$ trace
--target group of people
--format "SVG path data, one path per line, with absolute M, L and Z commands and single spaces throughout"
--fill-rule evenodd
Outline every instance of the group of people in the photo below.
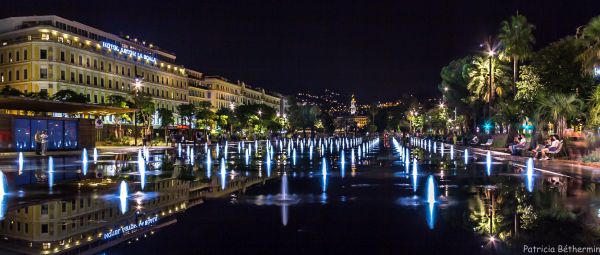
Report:
M 36 154 L 45 156 L 47 151 L 48 139 L 48 135 L 46 130 L 40 131 L 39 130 L 35 133 L 34 140 L 36 144 Z
M 536 147 L 531 150 L 534 159 L 548 160 L 549 158 L 547 154 L 557 152 L 560 148 L 560 141 L 558 135 L 551 135 L 542 143 L 538 143 Z M 514 143 L 510 147 L 511 153 L 514 155 L 521 151 L 526 150 L 527 144 L 527 140 L 524 134 L 520 134 L 514 138 Z
M 537 159 L 539 155 L 541 160 L 547 160 L 550 158 L 546 155 L 549 153 L 553 153 L 560 149 L 560 141 L 557 135 L 552 135 L 547 138 L 543 144 L 538 144 L 535 149 L 532 150 L 533 154 L 533 157 Z

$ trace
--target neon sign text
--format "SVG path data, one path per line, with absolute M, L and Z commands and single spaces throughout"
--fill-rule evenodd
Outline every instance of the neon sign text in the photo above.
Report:
M 139 58 L 155 63 L 157 62 L 156 58 L 139 52 L 124 48 L 107 42 L 102 42 L 102 47 L 105 48 L 124 54 Z

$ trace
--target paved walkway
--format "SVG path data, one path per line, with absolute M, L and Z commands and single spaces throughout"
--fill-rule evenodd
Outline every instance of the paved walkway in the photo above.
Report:
M 141 146 L 97 146 L 99 153 L 130 153 L 135 152 L 139 149 L 144 147 Z M 81 155 L 82 150 L 69 150 L 67 151 L 48 151 L 46 156 L 38 155 L 34 152 L 23 152 L 23 156 L 27 158 L 41 158 L 49 156 L 66 156 Z M 4 152 L 0 154 L 0 159 L 5 159 L 18 158 L 19 152 Z M 169 146 L 151 146 L 153 147 L 148 147 L 150 151 L 155 150 L 161 150 L 173 148 Z M 88 148 L 88 153 L 92 153 L 93 148 Z
M 600 179 L 600 168 L 584 165 L 577 161 L 565 160 L 534 160 L 534 169 L 541 172 L 576 178 Z M 515 156 L 509 153 L 490 150 L 492 156 L 495 161 L 509 161 L 516 165 L 524 167 L 529 157 Z M 488 150 L 474 147 L 465 147 L 471 152 L 479 156 L 484 156 L 487 154 Z M 465 146 L 455 146 L 455 151 L 464 152 Z M 447 151 L 451 145 L 446 144 L 445 147 Z

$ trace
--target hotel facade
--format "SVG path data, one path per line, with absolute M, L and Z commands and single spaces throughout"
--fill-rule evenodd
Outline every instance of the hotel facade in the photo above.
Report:
M 177 106 L 187 102 L 188 93 L 186 72 L 182 66 L 175 64 L 175 55 L 164 51 L 153 45 L 134 39 L 123 38 L 85 25 L 56 16 L 32 16 L 28 17 L 16 17 L 0 20 L 0 85 L 8 85 L 25 93 L 46 91 L 50 96 L 61 90 L 69 89 L 87 97 L 91 104 L 106 104 L 110 95 L 118 95 L 128 98 L 136 92 L 151 95 L 157 107 L 175 110 Z M 143 86 L 136 88 L 136 79 L 143 81 Z
M 177 112 L 177 106 L 182 104 L 208 102 L 216 109 L 244 104 L 255 104 L 262 103 L 279 110 L 284 110 L 282 96 L 276 93 L 266 93 L 264 89 L 252 88 L 242 82 L 233 83 L 224 78 L 216 76 L 206 76 L 200 72 L 187 69 L 176 62 L 176 55 L 166 51 L 151 43 L 127 36 L 120 36 L 102 31 L 93 27 L 52 15 L 42 16 L 10 17 L 0 20 L 0 87 L 10 86 L 24 93 L 37 92 L 47 92 L 50 96 L 59 91 L 68 89 L 87 97 L 90 104 L 108 104 L 108 99 L 112 94 L 130 98 L 136 93 L 140 93 L 151 96 L 157 108 L 165 108 Z

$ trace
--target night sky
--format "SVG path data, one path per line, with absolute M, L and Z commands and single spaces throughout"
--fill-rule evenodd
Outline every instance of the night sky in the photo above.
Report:
M 547 0 L 480 1 L 349 1 L 241 1 L 216 0 L 212 1 L 71 1 L 47 1 L 5 0 L 0 8 L 0 17 L 54 14 L 89 25 L 114 34 L 128 34 L 153 43 L 177 55 L 178 63 L 209 75 L 220 75 L 234 80 L 242 80 L 249 84 L 288 94 L 304 91 L 319 92 L 329 88 L 345 93 L 355 93 L 360 102 L 395 99 L 404 93 L 430 97 L 436 95 L 440 69 L 453 59 L 477 52 L 481 42 L 498 31 L 501 21 L 518 11 L 526 16 L 535 25 L 536 49 L 561 37 L 574 34 L 577 27 L 585 24 L 593 17 L 600 14 L 600 0 L 551 1 Z

